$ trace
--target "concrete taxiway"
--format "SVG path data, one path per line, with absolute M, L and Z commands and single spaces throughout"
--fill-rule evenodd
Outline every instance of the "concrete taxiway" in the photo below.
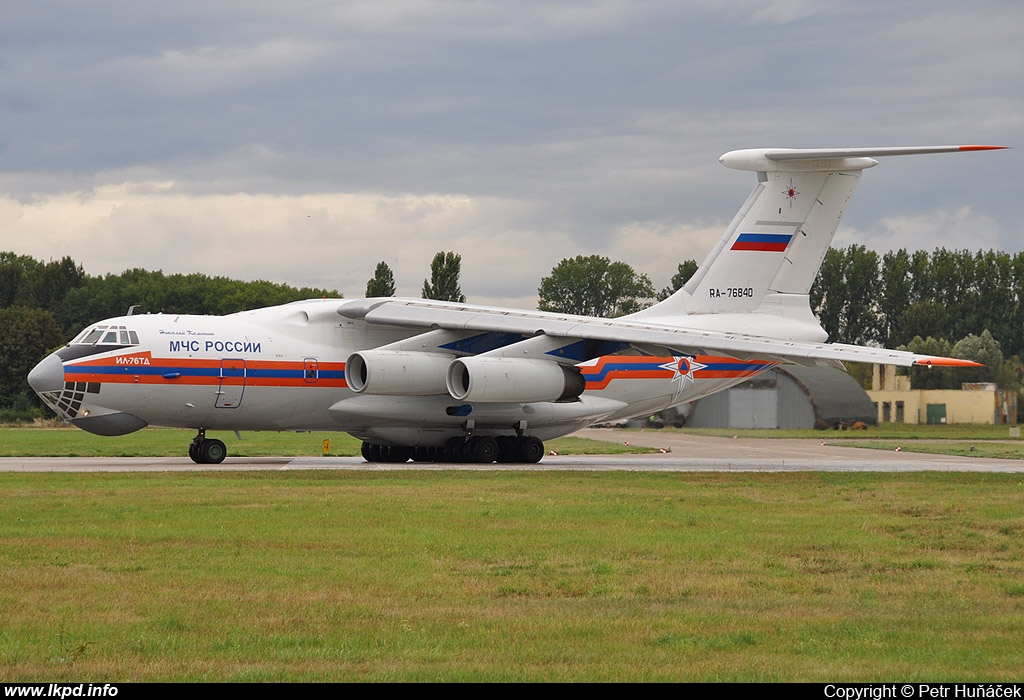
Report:
M 664 450 L 653 454 L 627 455 L 548 455 L 537 465 L 408 463 L 402 464 L 369 463 L 358 457 L 230 457 L 218 465 L 196 465 L 186 457 L 92 458 L 72 457 L 0 458 L 0 472 L 109 472 L 230 471 L 326 469 L 383 471 L 401 469 L 490 471 L 509 470 L 613 471 L 617 470 L 681 472 L 730 471 L 764 472 L 777 471 L 876 471 L 880 472 L 931 471 L 1024 473 L 1024 460 L 1014 460 L 936 455 L 903 451 L 862 449 L 842 446 L 842 441 L 795 439 L 719 438 L 655 431 L 644 432 L 590 429 L 576 433 L 581 437 L 618 442 Z

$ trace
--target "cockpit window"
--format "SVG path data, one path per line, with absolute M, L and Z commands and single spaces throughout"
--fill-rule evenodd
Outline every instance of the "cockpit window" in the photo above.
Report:
M 103 345 L 124 346 L 139 345 L 138 335 L 134 330 L 130 330 L 123 326 L 108 326 L 104 325 L 82 332 L 70 345 Z

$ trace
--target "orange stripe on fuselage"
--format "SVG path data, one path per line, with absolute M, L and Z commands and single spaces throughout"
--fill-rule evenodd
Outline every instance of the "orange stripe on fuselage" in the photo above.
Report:
M 316 361 L 314 376 L 307 376 L 307 361 L 258 360 L 239 358 L 224 359 L 154 358 L 149 351 L 94 359 L 65 365 L 65 381 L 130 384 L 208 386 L 220 385 L 286 387 L 312 386 L 342 388 L 348 387 L 344 375 L 345 363 Z M 231 367 L 231 362 L 244 364 L 244 373 L 241 367 Z

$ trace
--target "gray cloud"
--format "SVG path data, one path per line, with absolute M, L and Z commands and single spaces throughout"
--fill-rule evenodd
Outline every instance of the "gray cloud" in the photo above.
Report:
M 13 237 L 4 247 L 47 258 L 76 253 L 93 274 L 137 266 L 324 285 L 358 295 L 379 259 L 395 259 L 404 293 L 417 294 L 433 251 L 456 249 L 464 255 L 464 288 L 472 300 L 531 299 L 540 280 L 562 256 L 614 253 L 649 273 L 660 288 L 683 256 L 700 258 L 754 184 L 750 176 L 722 169 L 716 158 L 728 149 L 757 146 L 860 146 L 983 141 L 1021 146 L 1024 52 L 1015 34 L 1024 23 L 1024 7 L 1016 3 L 758 1 L 551 3 L 451 2 L 184 2 L 165 6 L 120 2 L 19 2 L 5 8 L 0 30 L 0 222 Z M 1015 205 L 1020 152 L 887 160 L 867 173 L 838 238 L 889 247 L 984 246 L 1024 249 Z M 175 253 L 184 240 L 206 255 Z M 437 202 L 464 202 L 439 216 Z M 24 250 L 22 235 L 38 241 Z

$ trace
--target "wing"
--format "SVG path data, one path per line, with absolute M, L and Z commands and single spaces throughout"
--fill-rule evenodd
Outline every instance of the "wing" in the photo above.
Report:
M 683 328 L 627 319 L 608 319 L 437 301 L 392 298 L 344 301 L 337 310 L 342 316 L 375 324 L 400 327 L 517 335 L 528 339 L 541 336 L 562 341 L 565 346 L 586 340 L 626 344 L 637 348 L 656 347 L 687 354 L 722 354 L 740 359 L 762 358 L 807 365 L 849 362 L 865 362 L 903 366 L 980 366 L 968 360 L 930 356 L 895 350 L 862 346 L 794 341 L 745 334 Z M 589 359 L 567 356 L 567 360 Z M 558 360 L 556 355 L 548 351 L 551 359 Z
M 392 375 L 393 391 L 403 390 L 411 374 L 436 377 L 419 383 L 417 391 L 439 391 L 438 369 L 448 365 L 446 388 L 457 398 L 463 398 L 456 385 L 466 365 L 455 356 L 488 356 L 473 365 L 501 358 L 507 369 L 492 368 L 493 376 L 514 372 L 508 364 L 528 360 L 535 388 L 551 383 L 548 371 L 537 360 L 569 366 L 632 346 L 650 355 L 670 351 L 692 355 L 725 355 L 742 360 L 757 359 L 813 364 L 838 364 L 846 361 L 901 365 L 976 366 L 974 362 L 868 347 L 824 343 L 826 335 L 811 312 L 807 295 L 863 170 L 877 165 L 876 157 L 997 150 L 1003 147 L 981 145 L 822 149 L 747 149 L 725 153 L 720 160 L 726 167 L 757 172 L 757 185 L 711 252 L 685 286 L 665 300 L 628 317 L 607 319 L 434 301 L 385 298 L 346 301 L 337 309 L 343 316 L 375 324 L 433 331 L 435 335 L 376 349 L 375 364 L 404 370 L 378 373 Z M 351 374 L 371 374 L 361 362 L 372 357 L 367 353 L 355 357 L 360 372 Z M 489 334 L 484 340 L 469 337 L 472 333 Z M 429 356 L 412 358 L 410 352 Z

